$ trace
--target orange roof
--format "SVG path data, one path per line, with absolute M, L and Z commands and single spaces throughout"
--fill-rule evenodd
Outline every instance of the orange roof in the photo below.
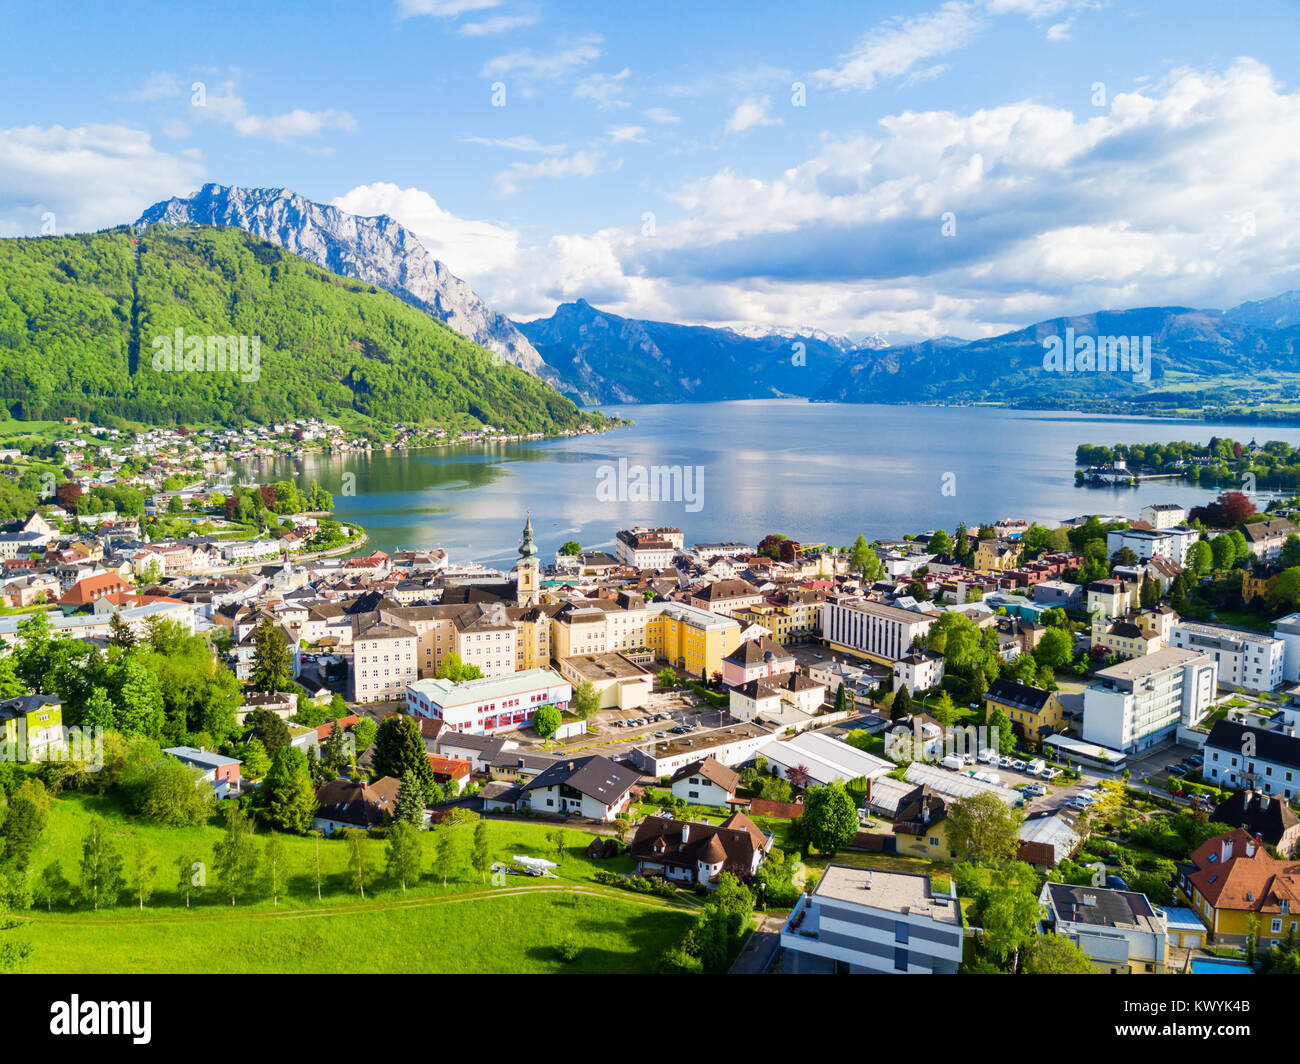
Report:
M 108 593 L 129 590 L 129 586 L 119 577 L 109 572 L 80 579 L 61 600 L 62 604 L 78 606 L 89 605 Z
M 1187 877 L 1197 890 L 1214 908 L 1261 912 L 1279 912 L 1279 900 L 1286 900 L 1290 906 L 1300 905 L 1300 863 L 1270 857 L 1262 842 L 1239 827 L 1232 832 L 1206 840 L 1190 857 L 1197 869 Z
M 459 779 L 470 774 L 472 763 L 468 760 L 431 755 L 426 755 L 435 773 L 454 779 Z

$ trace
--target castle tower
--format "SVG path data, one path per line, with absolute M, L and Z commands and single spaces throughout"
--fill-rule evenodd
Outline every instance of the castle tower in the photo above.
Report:
M 540 600 L 540 564 L 531 526 L 531 515 L 529 511 L 518 552 L 520 559 L 516 567 L 516 603 L 521 606 L 536 606 Z

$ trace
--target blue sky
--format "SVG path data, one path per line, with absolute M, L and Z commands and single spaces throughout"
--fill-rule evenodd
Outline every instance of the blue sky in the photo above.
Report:
M 1058 313 L 1151 303 L 1219 306 L 1295 288 L 1300 102 L 1294 85 L 1300 5 L 1006 0 L 936 3 L 626 3 L 529 0 L 403 0 L 369 3 L 6 5 L 5 77 L 0 87 L 0 236 L 81 231 L 132 220 L 147 204 L 206 183 L 283 187 L 366 214 L 393 213 L 498 309 L 525 319 L 578 296 L 621 314 L 714 324 L 807 326 L 854 334 L 979 336 Z M 505 106 L 493 106 L 493 85 L 504 85 Z

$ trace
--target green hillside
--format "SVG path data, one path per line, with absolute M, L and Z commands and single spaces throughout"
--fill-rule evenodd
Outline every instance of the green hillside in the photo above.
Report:
M 375 286 L 331 274 L 239 229 L 150 228 L 136 237 L 126 228 L 76 236 L 0 240 L 0 402 L 11 417 L 23 420 L 117 417 L 151 424 L 260 423 L 313 415 L 384 434 L 395 423 L 463 429 L 488 424 L 513 432 L 548 432 L 604 423 L 600 415 L 582 411 L 556 391 Z M 178 372 L 162 368 L 160 337 L 173 338 L 178 327 L 186 337 L 215 338 L 246 338 L 244 369 L 188 369 Z M 258 365 L 249 373 L 253 338 L 260 340 Z

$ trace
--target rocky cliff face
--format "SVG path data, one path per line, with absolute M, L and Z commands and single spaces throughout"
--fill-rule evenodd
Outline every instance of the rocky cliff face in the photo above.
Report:
M 443 322 L 458 333 L 526 371 L 555 383 L 557 376 L 509 319 L 491 308 L 443 263 L 431 256 L 413 233 L 388 216 L 362 217 L 306 199 L 287 189 L 249 189 L 207 184 L 192 196 L 161 201 L 146 210 L 135 224 L 214 225 L 240 228 L 333 272 L 377 285 Z

